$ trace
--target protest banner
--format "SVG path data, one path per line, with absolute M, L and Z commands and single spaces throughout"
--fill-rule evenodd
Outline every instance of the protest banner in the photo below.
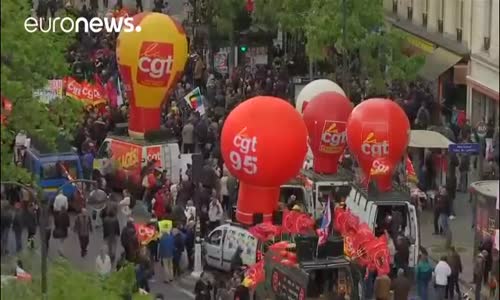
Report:
M 201 116 L 205 114 L 205 108 L 203 102 L 203 97 L 199 88 L 200 87 L 197 87 L 187 94 L 184 98 L 189 107 L 195 111 L 199 112 Z
M 35 90 L 33 92 L 33 96 L 34 98 L 38 98 L 41 102 L 45 103 L 49 103 L 54 100 L 63 97 L 63 93 L 64 81 L 61 79 L 56 79 L 54 80 L 48 80 L 48 81 L 44 88 Z
M 82 101 L 87 104 L 96 105 L 102 104 L 107 102 L 105 95 L 103 92 L 103 87 L 95 83 L 90 83 L 86 81 L 80 83 L 71 77 L 65 77 L 65 85 L 66 95 L 74 99 Z

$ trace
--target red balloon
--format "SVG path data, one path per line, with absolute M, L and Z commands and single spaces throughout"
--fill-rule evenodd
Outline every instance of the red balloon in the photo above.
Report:
M 279 98 L 264 96 L 258 96 L 245 101 L 236 107 L 228 116 L 224 124 L 221 136 L 221 149 L 222 155 L 229 172 L 240 180 L 236 217 L 238 221 L 244 224 L 253 224 L 253 213 L 262 213 L 265 221 L 271 221 L 273 212 L 277 209 L 280 189 L 280 185 L 296 175 L 302 166 L 307 150 L 307 129 L 299 113 L 287 102 Z
M 303 118 L 307 127 L 309 135 L 309 144 L 314 155 L 313 164 L 314 171 L 318 173 L 329 174 L 333 174 L 337 172 L 338 163 L 339 159 L 347 145 L 346 138 L 346 123 L 354 107 L 347 97 L 335 92 L 325 92 L 318 95 L 312 99 L 303 112 Z
M 410 124 L 408 119 L 403 109 L 396 103 L 389 99 L 369 99 L 362 102 L 354 108 L 347 123 L 347 141 L 349 149 L 357 160 L 364 174 L 368 181 L 372 179 L 376 182 L 380 191 L 387 191 L 391 189 L 392 175 L 395 167 L 401 158 L 409 142 Z

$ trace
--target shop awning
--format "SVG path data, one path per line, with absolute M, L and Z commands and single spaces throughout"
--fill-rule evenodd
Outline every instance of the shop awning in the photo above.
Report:
M 443 73 L 450 68 L 460 61 L 462 57 L 442 48 L 438 47 L 431 53 L 426 56 L 426 60 L 424 65 L 419 72 L 419 76 L 427 80 L 432 81 L 436 79 Z
M 440 133 L 435 131 L 425 130 L 411 130 L 410 137 L 409 147 L 420 148 L 435 148 L 448 149 L 449 144 L 455 144 L 446 137 Z

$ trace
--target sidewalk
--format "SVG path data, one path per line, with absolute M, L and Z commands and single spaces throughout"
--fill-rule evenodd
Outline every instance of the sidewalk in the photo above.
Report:
M 452 232 L 452 244 L 460 255 L 463 267 L 463 271 L 459 278 L 463 293 L 474 287 L 471 283 L 473 275 L 474 232 L 472 228 L 472 209 L 469 200 L 469 195 L 465 193 L 457 193 L 454 205 L 456 215 L 456 219 L 448 221 Z M 439 261 L 440 257 L 447 254 L 445 247 L 445 238 L 437 235 L 433 235 L 434 229 L 433 224 L 433 211 L 428 209 L 422 212 L 420 221 L 421 241 L 422 246 L 426 248 L 429 253 L 430 258 L 435 262 Z M 488 289 L 483 286 L 482 295 L 487 298 L 490 295 Z M 474 300 L 474 289 L 469 294 Z

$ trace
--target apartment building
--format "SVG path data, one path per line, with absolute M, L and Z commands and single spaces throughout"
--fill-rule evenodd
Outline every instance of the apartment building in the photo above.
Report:
M 444 101 L 442 112 L 446 115 L 450 115 L 452 106 L 465 110 L 467 106 L 467 77 L 470 58 L 470 42 L 473 38 L 472 23 L 472 8 L 477 0 L 384 0 L 384 7 L 386 14 L 386 20 L 393 30 L 400 30 L 406 33 L 408 43 L 410 50 L 408 55 L 422 54 L 426 56 L 426 62 L 420 71 L 419 76 L 434 84 L 434 92 L 437 101 Z
M 468 94 L 467 103 L 467 114 L 474 125 L 481 121 L 487 122 L 491 119 L 498 128 L 499 110 L 499 0 L 473 0 L 471 30 L 472 31 L 470 44 L 471 54 L 469 73 L 467 77 Z

